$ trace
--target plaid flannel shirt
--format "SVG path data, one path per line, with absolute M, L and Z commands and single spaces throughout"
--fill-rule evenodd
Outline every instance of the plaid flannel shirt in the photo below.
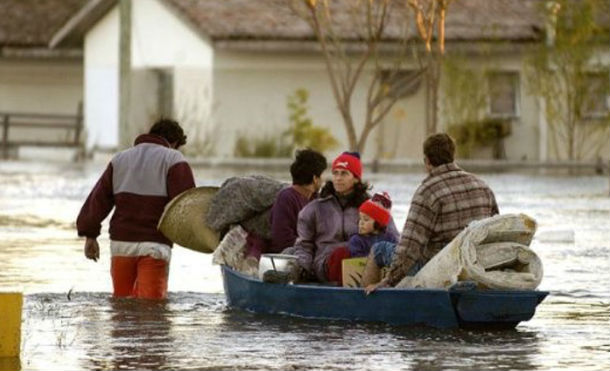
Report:
M 393 286 L 405 277 L 410 268 L 417 262 L 424 264 L 435 255 L 472 221 L 492 216 L 499 213 L 494 194 L 487 184 L 474 175 L 464 171 L 454 163 L 449 163 L 434 168 L 418 188 L 412 199 L 408 216 L 389 271 L 388 283 Z

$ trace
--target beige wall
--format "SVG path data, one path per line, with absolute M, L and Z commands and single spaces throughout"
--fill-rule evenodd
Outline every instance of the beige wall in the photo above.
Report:
M 540 141 L 539 114 L 536 97 L 531 95 L 527 86 L 527 78 L 523 72 L 524 64 L 523 54 L 515 53 L 486 56 L 469 56 L 465 58 L 468 64 L 465 68 L 471 68 L 482 73 L 486 71 L 495 72 L 514 72 L 519 73 L 519 80 L 517 92 L 517 116 L 512 119 L 512 131 L 510 136 L 504 139 L 506 158 L 510 160 L 540 160 L 539 145 Z M 492 150 L 489 146 L 475 149 L 472 154 L 472 158 L 492 158 Z M 444 115 L 448 113 L 442 108 L 442 91 L 440 114 L 441 128 L 445 127 L 446 123 L 451 121 Z
M 82 62 L 78 60 L 20 59 L 0 59 L 0 111 L 40 113 L 76 114 L 78 104 L 82 99 L 83 88 L 82 67 Z
M 235 139 L 240 136 L 261 138 L 265 136 L 278 136 L 289 126 L 289 113 L 287 107 L 287 98 L 300 88 L 304 88 L 309 92 L 308 113 L 315 125 L 328 128 L 339 142 L 339 146 L 327 154 L 331 157 L 348 148 L 348 142 L 343 121 L 339 113 L 331 88 L 327 71 L 322 59 L 318 56 L 310 53 L 246 52 L 232 52 L 217 49 L 214 62 L 214 103 L 212 107 L 213 123 L 220 128 L 231 128 L 218 133 L 214 140 L 218 143 L 217 155 L 222 156 L 233 156 Z M 366 85 L 362 84 L 356 87 L 352 102 L 352 110 L 358 136 L 362 128 L 364 122 Z M 413 133 L 417 131 L 403 127 L 399 121 L 387 123 L 387 140 L 394 141 L 397 132 L 408 138 L 414 138 Z M 375 142 L 377 134 L 375 129 L 369 136 L 363 157 L 371 158 L 376 154 L 377 148 Z M 420 116 L 421 107 L 413 107 L 410 112 L 415 119 Z M 401 142 L 398 151 L 402 153 L 407 151 Z
M 156 119 L 159 114 L 157 105 L 159 82 L 155 70 L 163 69 L 173 74 L 174 114 L 187 124 L 185 128 L 189 133 L 197 133 L 208 120 L 211 102 L 212 59 L 213 50 L 208 39 L 196 31 L 159 0 L 134 1 L 132 12 L 132 96 L 131 125 L 126 131 L 127 136 L 132 137 L 149 128 L 152 120 Z M 118 106 L 119 92 L 118 69 L 118 37 L 119 17 L 118 10 L 116 6 L 96 24 L 87 34 L 85 39 L 86 109 L 86 122 L 89 134 L 87 148 L 112 148 L 118 146 Z M 190 134 L 190 144 L 194 144 L 203 136 Z M 197 108 L 185 110 L 185 104 L 189 107 L 196 103 Z
M 259 138 L 267 136 L 276 136 L 288 128 L 287 97 L 300 88 L 306 89 L 310 92 L 309 105 L 309 114 L 315 125 L 330 128 L 341 144 L 342 149 L 346 144 L 342 121 L 335 106 L 326 71 L 320 60 L 309 55 L 234 52 L 216 51 L 214 63 L 214 99 L 212 107 L 213 122 L 216 127 L 226 129 L 216 135 L 217 155 L 232 157 L 236 139 L 240 136 Z
M 82 64 L 79 60 L 33 59 L 0 59 L 0 112 L 22 113 L 59 114 L 77 115 L 78 103 L 83 100 L 83 91 Z M 25 128 L 11 127 L 9 133 L 10 140 L 22 140 L 33 141 L 44 138 L 44 142 L 53 141 L 63 141 L 69 138 L 73 138 L 74 131 L 59 129 Z
M 305 88 L 310 92 L 309 113 L 315 124 L 329 128 L 341 144 L 331 155 L 345 149 L 348 144 L 343 123 L 336 106 L 323 60 L 312 53 L 294 54 L 217 51 L 215 56 L 213 122 L 216 127 L 229 129 L 218 132 L 214 139 L 218 145 L 218 156 L 232 156 L 235 139 L 240 135 L 257 137 L 277 135 L 288 127 L 287 97 L 298 88 Z M 364 158 L 406 158 L 417 159 L 421 157 L 421 146 L 425 136 L 425 87 L 423 82 L 416 93 L 398 102 L 379 127 L 371 133 L 364 152 Z M 529 95 L 524 83 L 525 76 L 521 73 L 518 94 L 519 116 L 513 120 L 512 135 L 505 140 L 507 158 L 512 160 L 523 159 L 538 160 L 538 144 L 540 140 L 538 124 L 539 120 L 535 98 Z M 522 67 L 522 57 L 518 55 L 503 55 L 490 58 L 470 57 L 473 68 L 503 71 L 519 71 Z M 365 85 L 358 87 L 353 99 L 354 113 L 358 134 L 363 121 Z M 491 158 L 492 152 L 490 148 L 483 148 L 475 153 L 478 157 Z M 444 121 L 441 92 L 439 130 L 443 130 Z
M 574 155 L 576 160 L 592 160 L 603 159 L 607 161 L 610 157 L 610 127 L 607 119 L 592 119 L 579 126 L 578 129 L 574 135 L 575 143 Z M 569 159 L 567 141 L 565 135 L 563 137 L 553 132 L 549 125 L 547 143 L 547 153 L 549 160 L 564 160 Z M 610 51 L 604 46 L 597 51 L 590 60 L 590 66 L 592 71 L 608 70 L 610 63 Z M 608 96 L 606 105 L 610 105 L 610 96 Z M 565 133 L 565 127 L 562 131 Z M 610 75 L 606 77 L 610 79 Z
M 84 44 L 85 88 L 85 123 L 87 136 L 86 145 L 87 150 L 98 148 L 113 150 L 118 146 L 118 102 L 119 83 L 118 78 L 118 35 L 119 15 L 116 7 L 107 14 L 86 34 Z

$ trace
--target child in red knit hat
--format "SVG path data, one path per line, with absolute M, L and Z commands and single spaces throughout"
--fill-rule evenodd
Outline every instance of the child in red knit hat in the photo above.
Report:
M 327 273 L 329 281 L 333 281 L 342 284 L 342 269 L 341 261 L 345 259 L 368 256 L 373 245 L 379 242 L 388 242 L 396 244 L 399 236 L 397 232 L 393 233 L 389 231 L 387 227 L 391 220 L 390 209 L 392 204 L 388 194 L 384 192 L 382 193 L 377 193 L 369 200 L 363 202 L 359 208 L 359 212 L 358 233 L 351 236 L 347 245 L 336 248 L 330 255 L 328 259 L 328 269 Z
M 358 234 L 352 235 L 348 242 L 348 248 L 351 257 L 363 257 L 368 255 L 372 246 L 376 243 L 382 241 L 397 243 L 397 238 L 394 234 L 386 232 L 386 228 L 391 218 L 390 211 L 392 203 L 388 194 L 384 192 L 382 193 L 376 193 L 371 199 L 364 202 L 359 209 L 360 214 Z

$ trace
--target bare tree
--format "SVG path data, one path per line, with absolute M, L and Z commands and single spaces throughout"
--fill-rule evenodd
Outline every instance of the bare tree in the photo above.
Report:
M 404 3 L 392 0 L 351 0 L 347 1 L 309 0 L 293 0 L 291 4 L 294 11 L 311 26 L 319 43 L 329 76 L 332 92 L 343 120 L 351 150 L 363 151 L 368 137 L 372 130 L 381 122 L 401 96 L 401 92 L 409 89 L 419 83 L 423 70 L 408 74 L 402 73 L 413 49 L 409 29 L 410 10 Z M 365 108 L 364 119 L 360 133 L 357 132 L 352 110 L 354 93 L 358 84 L 366 84 L 366 96 L 364 105 L 357 103 Z
M 437 132 L 438 120 L 438 113 L 439 109 L 438 104 L 439 90 L 442 61 L 445 50 L 445 24 L 448 7 L 452 0 L 407 0 L 408 4 L 414 12 L 415 21 L 418 34 L 425 44 L 425 55 L 422 62 L 426 67 L 425 79 L 426 83 L 426 131 L 428 135 Z
M 533 93 L 543 98 L 545 105 L 545 112 L 550 131 L 550 141 L 556 157 L 574 160 L 599 157 L 601 148 L 606 144 L 610 130 L 610 118 L 604 98 L 608 93 L 608 68 L 597 58 L 599 50 L 608 46 L 602 41 L 608 39 L 608 29 L 604 26 L 600 27 L 598 15 L 603 14 L 602 9 L 608 10 L 608 2 L 603 0 L 584 0 L 580 2 L 556 0 L 540 11 L 546 11 L 552 36 L 545 45 L 541 45 L 529 58 L 527 68 L 529 87 Z

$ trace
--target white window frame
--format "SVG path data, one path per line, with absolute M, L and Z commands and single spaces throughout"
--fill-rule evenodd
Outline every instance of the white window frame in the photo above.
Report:
M 607 95 L 604 95 L 605 111 L 585 111 L 583 106 L 583 119 L 588 120 L 595 120 L 606 119 L 610 114 L 610 103 Z M 602 79 L 608 79 L 608 71 L 597 70 L 586 71 L 586 75 L 591 76 L 598 76 Z
M 488 72 L 486 77 L 487 91 L 487 106 L 486 104 L 487 116 L 490 118 L 517 119 L 521 117 L 521 74 L 519 70 L 494 70 Z M 491 81 L 491 75 L 501 75 L 503 74 L 508 75 L 513 75 L 515 83 L 514 92 L 514 103 L 515 101 L 514 113 L 506 113 L 492 112 Z

